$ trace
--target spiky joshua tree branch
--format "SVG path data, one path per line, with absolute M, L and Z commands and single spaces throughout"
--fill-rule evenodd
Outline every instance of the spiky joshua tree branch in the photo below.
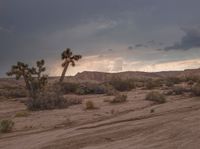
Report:
M 83 57 L 80 55 L 73 55 L 73 52 L 72 54 L 71 49 L 67 48 L 66 50 L 62 52 L 61 57 L 61 58 L 64 62 L 62 64 L 63 69 L 60 79 L 60 83 L 62 83 L 64 79 L 66 72 L 70 64 L 74 67 L 76 65 L 75 62 L 76 61 L 77 61 Z
M 47 69 L 44 66 L 45 63 L 44 60 L 39 60 L 41 61 L 37 61 L 37 68 L 33 67 L 31 68 L 26 64 L 22 62 L 17 62 L 17 64 L 12 66 L 10 71 L 8 72 L 7 73 L 8 76 L 15 76 L 16 80 L 19 80 L 22 76 L 25 82 L 26 87 L 29 92 L 29 94 L 32 98 L 35 94 L 37 90 L 38 91 L 42 89 L 47 83 L 47 80 L 48 76 L 46 75 L 42 75 L 42 71 L 43 72 Z

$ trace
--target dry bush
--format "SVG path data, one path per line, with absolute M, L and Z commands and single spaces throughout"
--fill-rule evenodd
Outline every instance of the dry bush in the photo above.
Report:
M 149 92 L 146 96 L 145 100 L 153 101 L 159 104 L 165 103 L 166 101 L 166 99 L 164 95 L 156 91 L 151 91 L 153 92 Z
M 196 82 L 199 82 L 200 80 L 199 76 L 198 76 L 192 75 L 194 76 L 188 76 L 183 79 L 187 82 L 194 82 L 192 83 Z
M 68 98 L 69 99 L 66 99 L 69 107 L 70 106 L 75 105 L 82 104 L 82 99 L 78 98 Z
M 68 107 L 68 103 L 66 99 L 62 96 L 63 95 L 55 92 L 44 92 L 42 93 L 41 93 L 34 98 L 30 98 L 26 104 L 29 110 L 35 111 L 36 110 L 40 110 L 55 109 L 59 109 Z
M 180 86 L 177 86 L 173 88 L 173 91 L 175 95 L 180 95 L 186 92 L 187 92 L 189 91 L 185 88 Z
M 110 81 L 109 82 L 110 85 L 114 87 L 113 88 L 117 90 L 118 91 L 123 91 L 121 92 L 125 91 L 129 91 L 135 88 L 136 87 L 135 82 L 135 81 L 131 79 L 124 80 L 117 78 L 115 78 Z
M 200 96 L 200 83 L 198 83 L 194 85 L 191 90 L 193 95 L 198 96 Z
M 10 98 L 8 99 L 13 98 L 20 98 L 27 97 L 27 92 L 24 88 L 20 87 L 7 87 L 2 89 L 1 88 L 0 95 L 1 96 L 6 98 Z
M 91 94 L 103 94 L 107 93 L 107 89 L 108 90 L 106 86 L 104 84 L 92 83 L 87 83 L 89 82 L 81 84 L 80 84 L 75 93 L 80 95 Z
M 165 85 L 168 87 L 173 87 L 174 85 L 175 84 L 171 81 L 169 80 L 166 80 Z
M 35 111 L 36 110 L 41 110 L 56 109 L 60 109 L 68 107 L 68 103 L 66 99 L 63 96 L 63 94 L 61 90 L 61 86 L 58 84 L 52 84 L 54 85 L 50 86 L 41 92 L 38 92 L 38 93 L 34 98 L 30 98 L 27 102 L 26 104 L 29 110 Z
M 178 77 L 169 77 L 165 79 L 167 80 L 165 81 L 173 83 L 174 84 L 178 84 L 184 81 L 182 78 Z
M 2 133 L 6 133 L 11 132 L 14 125 L 14 122 L 11 120 L 2 120 L 0 123 L 0 132 Z
M 62 83 L 61 84 L 61 88 L 64 94 L 72 93 L 76 93 L 77 89 L 79 88 L 79 84 L 78 83 L 68 82 L 64 82 Z
M 95 107 L 93 102 L 91 101 L 86 101 L 85 106 L 87 107 L 84 107 L 88 110 L 96 109 L 96 107 Z
M 15 116 L 16 117 L 26 117 L 30 115 L 31 114 L 27 111 L 20 111 L 16 113 Z
M 111 103 L 122 103 L 127 101 L 127 95 L 121 95 L 119 94 L 115 96 L 110 102 Z
M 150 90 L 155 88 L 163 86 L 162 85 L 162 80 L 157 79 L 155 80 L 150 79 L 146 81 L 145 86 L 146 89 Z

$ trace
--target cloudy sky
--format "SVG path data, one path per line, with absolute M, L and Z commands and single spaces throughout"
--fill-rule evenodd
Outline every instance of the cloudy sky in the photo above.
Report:
M 60 57 L 61 52 L 66 48 L 71 48 L 75 54 L 83 54 L 83 59 L 77 63 L 77 66 L 69 70 L 68 75 L 73 75 L 84 70 L 91 71 L 118 72 L 123 71 L 147 71 L 180 70 L 200 67 L 200 0 L 0 0 L 0 76 L 4 76 L 5 72 L 9 70 L 11 65 L 18 61 L 22 61 L 31 65 L 37 60 L 44 58 L 47 63 L 48 73 L 51 75 L 60 75 L 62 69 L 60 66 L 61 62 Z

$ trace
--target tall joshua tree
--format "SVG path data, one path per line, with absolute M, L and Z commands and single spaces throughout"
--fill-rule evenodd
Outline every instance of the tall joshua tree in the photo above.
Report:
M 8 77 L 9 76 L 11 76 L 15 75 L 16 80 L 18 80 L 22 77 L 23 77 L 26 85 L 26 87 L 30 92 L 31 88 L 31 83 L 30 85 L 31 77 L 31 71 L 35 71 L 34 70 L 30 70 L 30 69 L 27 64 L 25 64 L 22 62 L 17 62 L 17 65 L 13 65 L 11 68 L 10 72 L 7 72 Z
M 66 50 L 62 52 L 61 57 L 62 60 L 64 60 L 63 64 L 62 62 L 62 67 L 64 68 L 60 78 L 60 83 L 62 83 L 64 79 L 66 72 L 69 66 L 70 63 L 74 68 L 75 64 L 75 61 L 77 61 L 83 57 L 80 55 L 73 55 L 73 52 L 72 54 L 71 49 L 67 48 Z
M 30 69 L 28 65 L 23 63 L 24 62 L 17 62 L 17 65 L 13 65 L 11 68 L 10 72 L 7 72 L 8 77 L 9 76 L 11 76 L 15 75 L 16 80 L 19 80 L 22 76 L 25 82 L 26 86 L 26 87 L 29 92 L 29 95 L 32 97 L 34 97 L 37 90 L 38 91 L 40 90 L 46 85 L 47 81 L 47 75 L 42 75 L 42 72 L 44 72 L 46 68 L 44 66 L 44 60 L 39 60 L 41 61 L 37 61 L 37 68 L 33 67 L 31 68 Z

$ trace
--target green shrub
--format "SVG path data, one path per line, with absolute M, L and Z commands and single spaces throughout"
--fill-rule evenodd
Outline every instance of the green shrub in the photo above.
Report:
M 14 122 L 11 120 L 2 120 L 0 123 L 0 132 L 3 133 L 11 132 L 14 125 Z
M 109 102 L 112 103 L 122 103 L 127 101 L 127 95 L 117 95 Z
M 129 79 L 125 80 L 123 80 L 118 78 L 114 78 L 116 79 L 112 79 L 110 82 L 109 80 L 109 84 L 113 86 L 113 88 L 119 91 L 123 91 L 121 92 L 125 91 L 129 91 L 135 88 L 136 86 L 134 80 Z
M 166 102 L 166 99 L 164 95 L 158 92 L 154 91 L 151 92 L 146 95 L 145 101 L 146 100 L 153 101 L 157 103 L 161 104 Z

